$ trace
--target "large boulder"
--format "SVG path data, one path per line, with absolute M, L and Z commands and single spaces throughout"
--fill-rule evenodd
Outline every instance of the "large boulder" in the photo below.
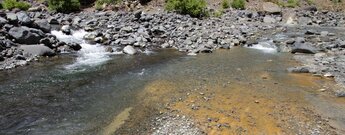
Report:
M 272 14 L 280 14 L 282 10 L 278 5 L 271 2 L 264 2 L 262 5 L 262 10 L 265 12 Z
M 318 50 L 314 47 L 313 46 L 311 43 L 307 42 L 305 43 L 295 43 L 293 48 L 292 46 L 291 54 L 292 53 L 303 53 L 310 54 L 314 54 L 318 52 Z
M 55 54 L 55 52 L 53 50 L 46 46 L 42 45 L 24 45 L 20 46 L 20 48 L 21 50 L 22 48 L 24 55 L 29 56 L 54 56 Z
M 127 54 L 133 55 L 137 53 L 137 52 L 133 46 L 127 45 L 128 46 L 124 47 L 123 52 Z
M 50 32 L 52 28 L 48 21 L 44 19 L 40 20 L 37 20 L 34 22 L 36 27 L 37 28 L 43 31 L 44 32 L 49 33 Z
M 15 39 L 17 43 L 24 44 L 38 44 L 40 42 L 41 38 L 41 36 L 39 34 L 32 32 L 28 29 L 24 27 L 14 27 L 9 30 L 8 34 Z

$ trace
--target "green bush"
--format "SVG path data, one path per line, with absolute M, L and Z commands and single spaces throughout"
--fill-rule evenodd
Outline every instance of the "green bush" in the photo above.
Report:
M 6 9 L 10 10 L 16 8 L 18 8 L 22 10 L 28 10 L 31 6 L 31 4 L 27 2 L 23 1 L 9 0 L 4 0 L 1 5 L 2 5 L 3 8 Z
M 229 8 L 230 7 L 229 0 L 222 0 L 222 8 L 225 9 Z
M 243 0 L 233 0 L 231 4 L 231 7 L 237 9 L 245 9 L 245 1 Z
M 205 1 L 206 0 L 168 0 L 165 7 L 167 11 L 174 11 L 181 14 L 187 14 L 193 17 L 203 17 L 208 15 L 208 13 L 206 10 L 207 5 Z
M 53 11 L 62 12 L 66 13 L 80 10 L 80 4 L 79 0 L 48 0 L 48 8 Z
M 288 7 L 293 8 L 299 6 L 299 0 L 288 0 L 285 6 Z

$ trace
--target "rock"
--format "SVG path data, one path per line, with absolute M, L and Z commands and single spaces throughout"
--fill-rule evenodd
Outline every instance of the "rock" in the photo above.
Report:
M 103 37 L 96 37 L 95 39 L 94 37 L 94 42 L 99 43 L 103 43 L 104 41 Z
M 8 33 L 9 33 L 9 35 L 15 39 L 17 43 L 24 44 L 39 44 L 40 39 L 41 41 L 41 36 L 39 34 L 35 33 L 34 33 L 30 31 L 26 28 L 22 27 L 14 27 L 10 29 Z
M 29 25 L 33 22 L 32 21 L 28 15 L 24 12 L 20 12 L 16 14 L 18 19 L 19 23 L 23 25 Z
M 1 17 L 0 18 L 0 26 L 2 26 L 8 23 L 8 22 L 5 18 Z
M 317 35 L 319 33 L 315 30 L 308 30 L 304 33 L 307 35 Z
M 47 37 L 42 39 L 41 38 L 40 43 L 45 45 L 46 46 L 50 48 L 53 48 L 52 43 L 53 45 L 53 41 L 52 41 L 48 38 Z
M 37 12 L 44 11 L 45 10 L 45 6 L 44 5 L 40 5 L 38 6 L 30 7 L 28 10 L 28 12 Z
M 298 23 L 301 25 L 311 25 L 312 24 L 312 20 L 308 17 L 299 17 L 298 19 Z
M 317 49 L 314 47 L 313 46 L 311 43 L 307 42 L 305 43 L 295 43 L 293 48 L 292 46 L 291 54 L 292 53 L 302 53 L 313 54 L 317 53 Z
M 51 56 L 55 55 L 55 52 L 51 49 L 48 47 L 41 45 L 24 45 L 20 46 L 20 48 L 21 50 L 22 48 L 24 55 L 31 56 Z
M 110 48 L 109 46 L 105 48 L 106 53 L 107 52 L 111 52 L 109 53 L 113 52 L 113 50 L 111 46 Z
M 134 16 L 137 20 L 141 18 L 142 11 L 139 10 L 139 11 L 134 12 Z
M 34 22 L 36 26 L 36 28 L 37 28 L 43 31 L 44 32 L 49 33 L 50 32 L 52 28 L 48 21 L 44 19 L 40 20 L 37 20 Z
M 14 13 L 6 13 L 6 16 L 7 20 L 13 23 L 17 22 L 18 20 L 17 15 Z
M 329 32 L 327 31 L 321 31 L 320 34 L 321 36 L 326 37 L 327 36 Z
M 263 22 L 266 23 L 275 23 L 276 21 L 273 17 L 269 16 L 265 16 L 263 19 Z
M 77 51 L 81 49 L 82 49 L 81 45 L 77 43 L 70 43 L 66 45 L 70 47 L 68 48 L 74 49 L 72 50 Z
M 71 26 L 69 25 L 65 25 L 61 27 L 61 31 L 66 34 L 69 35 L 71 34 Z
M 280 14 L 282 10 L 281 9 L 278 5 L 271 2 L 264 2 L 262 5 L 262 7 L 263 11 L 264 11 L 271 14 Z
M 294 73 L 309 73 L 309 69 L 306 67 L 294 67 L 286 69 L 289 71 L 287 72 Z
M 129 45 L 128 44 L 125 48 L 124 46 L 123 52 L 127 54 L 133 55 L 137 53 L 137 52 L 134 47 L 133 47 Z
M 335 93 L 336 96 L 339 97 L 345 97 L 345 91 L 343 90 L 337 90 Z

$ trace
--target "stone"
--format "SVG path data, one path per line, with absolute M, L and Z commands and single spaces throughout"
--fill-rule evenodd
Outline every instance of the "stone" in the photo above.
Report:
M 262 5 L 262 10 L 268 13 L 273 14 L 280 14 L 282 10 L 278 5 L 271 2 L 264 2 Z
M 78 50 L 82 49 L 81 45 L 77 43 L 69 43 L 66 45 L 70 47 L 69 48 L 73 49 L 74 51 L 78 51 Z
M 69 35 L 71 34 L 71 26 L 69 25 L 64 25 L 61 27 L 61 31 L 66 34 Z
M 134 16 L 136 19 L 140 19 L 141 17 L 142 11 L 139 10 L 139 11 L 134 12 Z
M 292 48 L 291 53 L 300 53 L 313 54 L 317 53 L 317 49 L 314 47 L 313 46 L 311 43 L 307 42 L 305 43 L 295 43 L 293 47 Z
M 301 25 L 311 25 L 312 23 L 312 22 L 311 18 L 307 17 L 299 17 L 298 19 L 298 23 Z
M 294 73 L 309 73 L 309 69 L 306 67 L 293 67 L 286 69 L 289 71 L 287 72 Z
M 55 54 L 55 52 L 51 49 L 48 47 L 41 45 L 23 45 L 19 47 L 19 48 L 23 50 L 24 55 L 31 56 L 54 56 Z
M 329 32 L 327 31 L 321 31 L 320 34 L 321 36 L 326 37 L 327 36 Z
M 24 12 L 20 12 L 16 14 L 18 19 L 19 23 L 23 25 L 30 25 L 32 22 L 31 18 Z
M 2 26 L 8 23 L 8 22 L 5 18 L 1 17 L 0 18 L 0 26 Z
M 93 32 L 85 34 L 83 38 L 86 40 L 88 40 L 92 41 L 97 37 L 97 33 L 96 32 Z
M 315 30 L 308 30 L 304 33 L 307 35 L 317 35 L 319 33 Z
M 133 55 L 137 53 L 137 52 L 133 46 L 127 45 L 128 46 L 124 47 L 123 52 L 127 54 Z
M 99 43 L 103 43 L 104 41 L 103 37 L 96 37 L 95 39 L 94 37 L 94 42 Z
M 266 23 L 275 23 L 276 21 L 273 17 L 269 16 L 265 16 L 263 19 L 263 22 Z
M 8 21 L 13 22 L 17 22 L 18 20 L 17 15 L 14 13 L 6 13 L 6 17 Z
M 37 20 L 33 23 L 35 23 L 36 27 L 37 28 L 43 31 L 44 32 L 48 33 L 51 32 L 52 27 L 51 26 L 47 20 L 43 19 L 39 20 Z
M 34 33 L 30 31 L 26 28 L 22 27 L 14 27 L 10 29 L 8 33 L 9 33 L 9 35 L 15 39 L 17 43 L 24 44 L 38 44 L 40 42 L 41 38 L 40 34 Z
M 45 45 L 46 46 L 50 48 L 53 48 L 52 43 L 53 45 L 53 41 L 52 41 L 48 38 L 47 37 L 42 39 L 41 38 L 40 43 Z
M 111 46 L 110 48 L 109 46 L 105 48 L 106 53 L 107 52 L 111 52 L 109 53 L 113 52 L 113 50 Z

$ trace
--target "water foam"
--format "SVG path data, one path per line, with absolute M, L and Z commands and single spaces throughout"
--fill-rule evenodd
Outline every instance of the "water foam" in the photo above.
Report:
M 109 55 L 110 53 L 105 51 L 105 48 L 99 44 L 90 44 L 86 42 L 83 38 L 87 33 L 87 32 L 83 30 L 79 30 L 77 31 L 72 31 L 72 35 L 67 35 L 60 31 L 52 31 L 51 33 L 57 37 L 60 41 L 63 41 L 67 43 L 76 43 L 80 44 L 82 48 L 78 53 L 78 57 L 75 63 L 65 66 L 66 69 L 76 70 L 84 68 L 84 67 L 95 66 L 99 65 L 109 60 L 110 59 Z
M 251 46 L 246 46 L 249 48 L 260 50 L 266 53 L 276 53 L 278 48 L 276 47 L 272 40 L 268 40 L 270 41 L 259 42 L 258 44 L 255 44 Z

